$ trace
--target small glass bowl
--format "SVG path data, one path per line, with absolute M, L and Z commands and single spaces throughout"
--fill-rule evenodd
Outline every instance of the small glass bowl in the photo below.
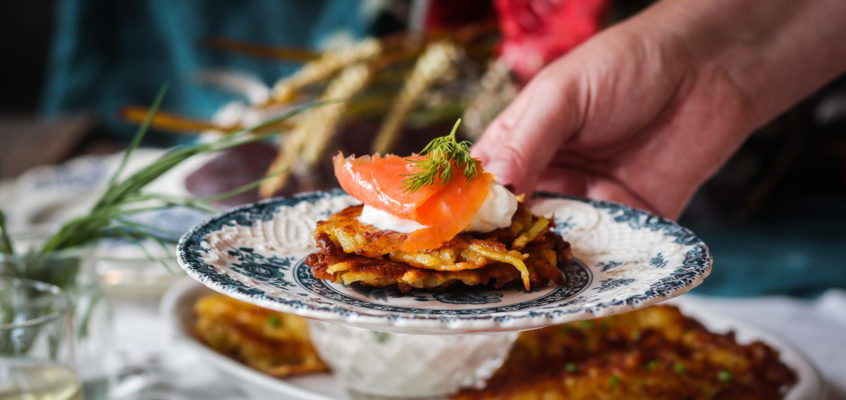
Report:
M 321 357 L 329 366 L 354 398 L 365 399 L 394 398 L 429 398 L 453 394 L 462 388 L 482 388 L 489 377 L 503 364 L 518 334 L 514 332 L 480 333 L 449 335 L 431 335 L 375 331 L 336 323 L 310 320 L 309 327 L 312 340 Z

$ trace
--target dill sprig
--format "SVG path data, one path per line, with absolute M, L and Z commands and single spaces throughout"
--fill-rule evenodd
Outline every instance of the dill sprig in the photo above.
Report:
M 468 182 L 475 178 L 478 174 L 477 164 L 470 154 L 471 143 L 467 141 L 458 142 L 455 135 L 462 119 L 458 119 L 449 135 L 436 138 L 429 142 L 420 153 L 425 158 L 413 161 L 417 172 L 405 176 L 403 190 L 407 192 L 413 192 L 427 186 L 432 186 L 438 183 L 443 186 L 453 179 L 453 163 L 456 168 L 461 169 Z

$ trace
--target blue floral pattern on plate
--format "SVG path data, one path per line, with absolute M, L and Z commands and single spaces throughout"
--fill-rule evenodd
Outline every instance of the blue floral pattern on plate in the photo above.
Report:
M 530 205 L 533 212 L 553 217 L 562 222 L 554 229 L 573 245 L 576 261 L 558 267 L 568 282 L 568 286 L 535 288 L 529 292 L 517 289 L 501 290 L 474 288 L 435 293 L 416 291 L 404 293 L 394 290 L 344 286 L 316 279 L 302 260 L 316 249 L 310 234 L 317 221 L 357 202 L 339 189 L 273 199 L 240 207 L 205 221 L 184 235 L 178 245 L 178 261 L 189 275 L 215 290 L 258 305 L 311 318 L 340 322 L 385 331 L 443 333 L 522 330 L 623 312 L 649 305 L 683 293 L 699 284 L 710 272 L 712 260 L 708 248 L 693 233 L 669 220 L 618 204 L 545 193 L 537 194 Z

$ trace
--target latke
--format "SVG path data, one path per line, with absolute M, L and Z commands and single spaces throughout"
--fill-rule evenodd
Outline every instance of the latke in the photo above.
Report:
M 481 390 L 465 390 L 454 396 L 454 400 L 566 399 L 570 400 L 589 399 L 711 399 L 758 400 L 783 398 L 786 391 L 797 382 L 797 375 L 780 361 L 778 352 L 763 342 L 738 343 L 733 333 L 712 333 L 693 318 L 684 316 L 675 306 L 654 306 L 624 314 L 545 328 L 521 333 L 505 363 Z
M 532 215 L 521 202 L 510 226 L 487 233 L 461 233 L 438 248 L 412 253 L 402 251 L 400 245 L 407 238 L 407 234 L 379 229 L 358 221 L 363 206 L 351 206 L 318 223 L 313 236 L 320 250 L 306 258 L 305 263 L 311 267 L 315 277 L 348 285 L 354 283 L 377 287 L 396 286 L 401 292 L 413 289 L 440 290 L 459 283 L 469 286 L 488 285 L 499 288 L 518 281 L 526 289 L 541 286 L 551 281 L 558 285 L 566 284 L 557 264 L 569 262 L 572 257 L 569 244 L 551 230 L 555 222 Z
M 194 306 L 194 310 L 197 316 L 194 326 L 194 334 L 211 347 L 219 352 L 226 354 L 258 370 L 276 377 L 284 377 L 301 374 L 323 372 L 328 370 L 319 357 L 310 340 L 305 320 L 295 315 L 276 312 L 236 300 L 220 294 L 208 294 L 198 299 Z

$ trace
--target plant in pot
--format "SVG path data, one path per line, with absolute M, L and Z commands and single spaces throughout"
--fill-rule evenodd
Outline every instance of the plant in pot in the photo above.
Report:
M 144 187 L 184 161 L 196 155 L 220 151 L 269 138 L 279 133 L 267 128 L 313 106 L 299 107 L 261 124 L 222 137 L 213 141 L 174 148 L 134 173 L 124 174 L 127 162 L 143 138 L 163 98 L 167 87 L 162 87 L 145 120 L 141 125 L 100 197 L 86 214 L 67 221 L 54 233 L 32 237 L 12 237 L 6 226 L 6 217 L 0 209 L 0 275 L 41 281 L 58 286 L 70 295 L 73 307 L 73 323 L 77 338 L 78 365 L 84 382 L 85 398 L 105 398 L 114 371 L 109 371 L 108 355 L 102 352 L 110 347 L 111 332 L 103 332 L 110 329 L 110 311 L 93 266 L 93 249 L 98 241 L 109 238 L 121 238 L 137 244 L 152 260 L 165 264 L 161 259 L 153 256 L 144 243 L 162 247 L 167 254 L 171 252 L 167 245 L 177 239 L 173 232 L 166 232 L 156 227 L 132 220 L 132 215 L 170 207 L 184 207 L 209 212 L 219 211 L 212 203 L 254 189 L 273 174 L 255 182 L 215 196 L 200 199 L 144 192 Z M 0 337 L 0 343 L 11 339 Z M 29 351 L 25 348 L 18 351 Z

